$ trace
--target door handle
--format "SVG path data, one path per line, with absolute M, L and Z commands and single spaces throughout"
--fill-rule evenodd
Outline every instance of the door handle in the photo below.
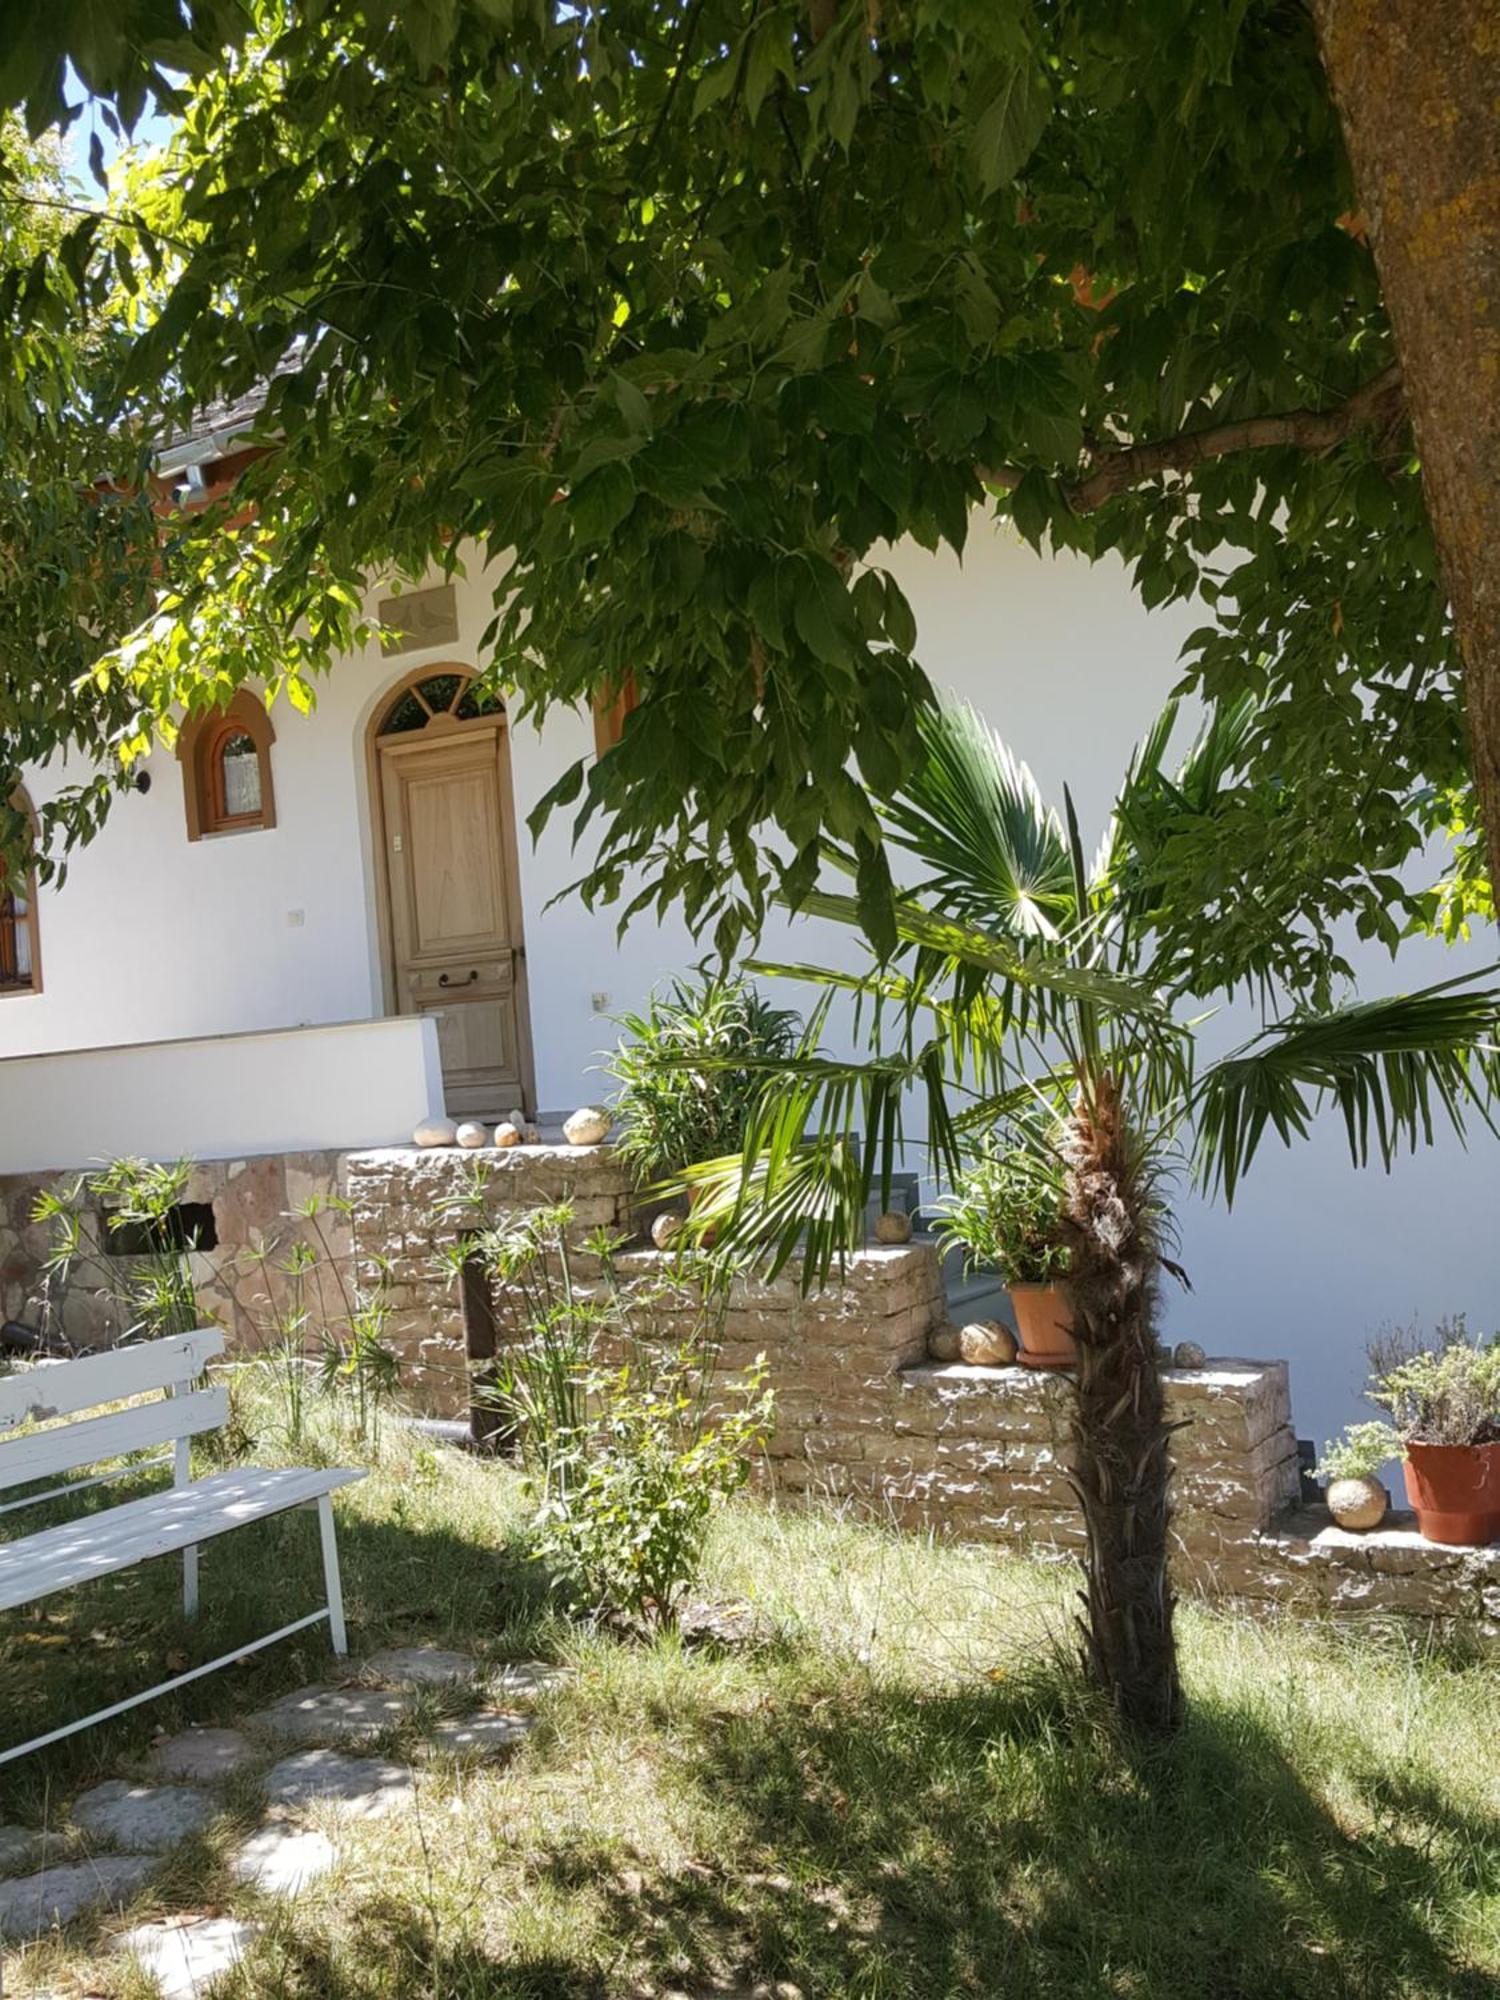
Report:
M 455 981 L 445 972 L 439 975 L 438 983 L 441 988 L 460 987 L 476 983 L 479 977 L 478 969 L 470 969 L 466 979 Z

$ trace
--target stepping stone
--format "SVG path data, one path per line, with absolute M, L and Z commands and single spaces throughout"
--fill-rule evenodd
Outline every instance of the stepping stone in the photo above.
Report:
M 466 1653 L 418 1645 L 385 1649 L 370 1656 L 365 1663 L 365 1672 L 373 1678 L 385 1683 L 411 1685 L 443 1685 L 468 1682 L 477 1678 L 478 1669 L 474 1658 Z
M 71 1811 L 74 1823 L 92 1836 L 107 1839 L 129 1852 L 164 1853 L 201 1829 L 214 1816 L 216 1805 L 197 1791 L 178 1787 L 149 1787 L 115 1779 L 99 1785 L 75 1800 Z
M 415 1788 L 411 1768 L 383 1759 L 350 1757 L 326 1748 L 307 1750 L 282 1760 L 269 1771 L 263 1783 L 267 1799 L 273 1807 L 294 1808 L 323 1803 L 337 1804 L 359 1817 L 379 1817 L 409 1802 Z
M 0 1824 L 0 1876 L 12 1874 L 29 1865 L 36 1850 L 41 1842 L 42 1836 L 34 1829 L 13 1825 Z
M 147 1761 L 147 1768 L 152 1777 L 183 1780 L 192 1783 L 218 1783 L 254 1760 L 257 1753 L 250 1741 L 237 1730 L 226 1728 L 191 1728 L 156 1747 Z
M 292 1895 L 330 1870 L 337 1858 L 333 1843 L 321 1832 L 300 1829 L 273 1821 L 251 1836 L 230 1859 L 230 1869 L 238 1879 L 271 1894 Z
M 532 1718 L 496 1711 L 481 1711 L 467 1717 L 442 1721 L 432 1727 L 428 1739 L 431 1749 L 440 1754 L 462 1757 L 486 1758 L 496 1756 L 520 1743 L 533 1726 Z
M 312 1686 L 297 1691 L 248 1718 L 248 1724 L 284 1744 L 313 1744 L 361 1741 L 406 1722 L 411 1704 L 411 1693 L 385 1689 Z
M 512 1700 L 530 1700 L 550 1687 L 571 1678 L 571 1669 L 538 1660 L 508 1664 L 487 1678 L 497 1692 Z
M 56 1924 L 67 1924 L 87 1911 L 122 1906 L 146 1882 L 158 1864 L 145 1855 L 103 1856 L 85 1863 L 45 1869 L 37 1874 L 0 1883 L 0 1933 L 17 1939 L 32 1937 Z
M 130 1930 L 117 1941 L 116 1950 L 133 1954 L 145 1971 L 155 1979 L 163 2000 L 199 2000 L 214 1979 L 236 1965 L 260 1928 L 228 1918 L 202 1918 L 183 1923 L 153 1923 Z

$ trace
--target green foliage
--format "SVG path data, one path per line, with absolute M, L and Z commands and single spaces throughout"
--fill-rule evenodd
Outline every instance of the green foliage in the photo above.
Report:
M 741 1377 L 716 1392 L 728 1400 L 704 1408 L 703 1351 L 695 1346 L 661 1352 L 641 1344 L 618 1368 L 591 1370 L 585 1380 L 590 1416 L 569 1438 L 567 1477 L 556 1482 L 534 1525 L 534 1550 L 560 1583 L 587 1604 L 663 1625 L 673 1624 L 682 1594 L 696 1581 L 709 1525 L 717 1508 L 749 1479 L 751 1456 L 763 1445 L 772 1425 L 773 1403 L 764 1356 Z
M 1275 988 L 1262 988 L 1268 1026 L 1225 1058 L 1200 1062 L 1201 995 L 1192 963 L 1161 928 L 1160 883 L 1134 847 L 1137 798 L 1179 795 L 1186 815 L 1208 811 L 1232 779 L 1224 745 L 1247 727 L 1246 716 L 1211 716 L 1175 771 L 1165 767 L 1176 708 L 1170 704 L 1135 755 L 1097 861 L 1086 866 L 1067 793 L 1062 815 L 1043 806 L 1031 775 L 976 712 L 956 705 L 924 713 L 917 724 L 925 760 L 882 815 L 887 841 L 914 861 L 918 880 L 895 899 L 896 951 L 860 975 L 803 964 L 751 966 L 858 996 L 873 1054 L 861 1063 L 802 1057 L 761 1097 L 737 1175 L 717 1167 L 714 1218 L 724 1248 L 770 1241 L 773 1265 L 799 1255 L 811 1281 L 858 1238 L 851 1230 L 874 1175 L 888 1176 L 902 1135 L 902 1095 L 919 1090 L 926 1105 L 929 1147 L 939 1169 L 956 1178 L 1001 1120 L 1053 1135 L 1088 1115 L 1100 1092 L 1118 1093 L 1126 1108 L 1134 1178 L 1155 1243 L 1165 1248 L 1172 1232 L 1165 1183 L 1186 1148 L 1201 1186 L 1230 1200 L 1269 1136 L 1291 1145 L 1323 1107 L 1338 1110 L 1356 1164 L 1425 1146 L 1441 1121 L 1461 1132 L 1469 1116 L 1488 1121 L 1496 1088 L 1500 990 L 1464 980 L 1385 1000 L 1274 1014 Z M 807 908 L 858 930 L 857 900 L 818 891 Z M 866 1133 L 864 1156 L 851 1181 L 849 1136 Z M 830 864 L 854 874 L 853 853 L 830 846 Z M 688 1230 L 708 1220 L 700 1203 Z
M 597 1297 L 575 1283 L 570 1237 L 575 1212 L 568 1202 L 528 1211 L 515 1220 L 471 1234 L 458 1246 L 457 1258 L 478 1260 L 508 1319 L 498 1359 L 475 1387 L 480 1399 L 491 1401 L 501 1413 L 544 1500 L 560 1497 L 577 1470 L 573 1443 L 586 1424 L 587 1380 L 597 1343 L 614 1319 L 608 1290 Z M 607 1266 L 613 1244 L 601 1234 L 588 1247 Z
M 182 1231 L 176 1212 L 192 1172 L 192 1161 L 162 1164 L 128 1156 L 36 1195 L 31 1218 L 46 1229 L 50 1241 L 43 1261 L 43 1286 L 37 1304 L 42 1336 L 49 1345 L 68 1347 L 68 1300 L 74 1290 L 105 1301 L 113 1338 L 120 1342 L 158 1338 L 195 1329 L 201 1322 L 190 1261 L 192 1246 Z M 120 1239 L 129 1231 L 136 1247 L 126 1255 Z
M 760 923 L 768 895 L 806 896 L 825 834 L 854 855 L 862 923 L 889 947 L 892 898 L 867 791 L 893 796 L 921 755 L 911 721 L 932 699 L 914 616 L 880 551 L 903 537 L 961 552 L 975 511 L 992 509 L 1035 545 L 1125 559 L 1147 605 L 1198 598 L 1216 618 L 1189 642 L 1185 678 L 1214 701 L 1255 696 L 1254 717 L 1211 816 L 1178 818 L 1162 849 L 1158 923 L 1211 989 L 1269 971 L 1321 1005 L 1339 968 L 1336 919 L 1389 944 L 1409 920 L 1459 925 L 1489 902 L 1475 843 L 1455 650 L 1398 389 L 1329 440 L 1152 456 L 1155 445 L 1286 413 L 1337 413 L 1388 376 L 1393 349 L 1308 11 L 1281 0 L 1037 8 L 1027 0 L 790 6 L 754 0 L 617 0 L 607 8 L 428 0 L 400 9 L 273 0 L 178 9 L 129 0 L 150 29 L 99 28 L 100 7 L 29 19 L 0 85 L 54 116 L 59 48 L 131 118 L 146 78 L 182 116 L 167 159 L 116 189 L 107 217 L 78 217 L 39 280 L 27 258 L 0 310 L 61 357 L 51 415 L 0 427 L 11 477 L 31 470 L 67 532 L 17 516 L 46 561 L 0 622 L 6 672 L 26 693 L 17 719 L 0 707 L 0 763 L 67 741 L 115 772 L 148 718 L 257 677 L 305 702 L 315 673 L 360 631 L 355 605 L 368 578 L 511 552 L 484 651 L 493 676 L 537 716 L 633 680 L 641 699 L 616 749 L 569 770 L 534 816 L 573 810 L 592 899 L 683 910 L 726 956 Z M 141 612 L 106 564 L 81 562 L 77 475 L 109 436 L 137 440 L 268 381 L 258 433 L 279 443 L 243 480 L 253 519 L 218 507 L 176 525 L 161 556 L 168 598 L 72 707 L 82 632 L 114 640 Z M 1396 876 L 1436 833 L 1456 841 L 1447 896 L 1411 894 Z M 47 807 L 48 841 L 87 837 L 106 801 L 90 792 Z M 80 327 L 125 330 L 88 368 L 77 396 Z M 36 648 L 39 613 L 59 650 Z
M 1369 1352 L 1373 1373 L 1367 1396 L 1390 1413 L 1401 1443 L 1472 1445 L 1500 1441 L 1500 1339 L 1476 1340 L 1469 1336 L 1463 1315 L 1457 1315 L 1424 1337 L 1416 1327 L 1393 1331 L 1372 1344 Z
M 335 1216 L 347 1223 L 351 1205 L 346 1198 L 314 1193 L 287 1213 L 277 1234 L 268 1240 L 256 1237 L 226 1266 L 222 1276 L 235 1289 L 240 1312 L 251 1328 L 255 1359 L 280 1405 L 283 1434 L 291 1447 L 300 1446 L 309 1428 L 309 1390 L 317 1387 L 345 1421 L 346 1431 L 372 1454 L 380 1453 L 383 1412 L 399 1391 L 399 1360 L 384 1337 L 392 1305 L 386 1261 L 378 1259 L 369 1278 L 348 1252 L 335 1248 L 326 1219 Z
M 765 1083 L 765 1065 L 786 1059 L 797 1047 L 797 1014 L 769 1006 L 751 981 L 733 976 L 674 982 L 668 994 L 653 995 L 645 1014 L 626 1014 L 621 1021 L 628 1032 L 606 1067 L 616 1084 L 617 1150 L 643 1180 L 741 1150 L 750 1109 Z
M 1317 1477 L 1324 1480 L 1375 1478 L 1386 1461 L 1402 1455 L 1403 1440 L 1390 1424 L 1380 1421 L 1370 1421 L 1348 1426 L 1338 1439 L 1325 1444 L 1323 1455 L 1315 1470 Z
M 1065 1276 L 1070 1256 L 1063 1238 L 1063 1170 L 1057 1155 L 992 1140 L 972 1159 L 941 1204 L 942 1218 L 938 1231 L 945 1243 L 963 1247 L 966 1273 L 980 1266 L 998 1269 L 1009 1284 L 1047 1284 Z
M 622 1282 L 613 1259 L 618 1243 L 597 1231 L 582 1247 L 600 1275 L 583 1286 L 575 1273 L 572 1205 L 563 1202 L 467 1237 L 458 1254 L 482 1264 L 505 1322 L 498 1357 L 479 1388 L 502 1414 L 530 1479 L 537 1509 L 529 1531 L 532 1549 L 562 1586 L 595 1607 L 670 1624 L 681 1592 L 694 1580 L 713 1510 L 745 1482 L 749 1455 L 766 1435 L 772 1406 L 763 1362 L 736 1383 L 714 1380 L 724 1299 L 720 1276 L 707 1261 L 684 1257 L 668 1277 Z M 662 1322 L 690 1328 L 685 1337 L 664 1338 Z

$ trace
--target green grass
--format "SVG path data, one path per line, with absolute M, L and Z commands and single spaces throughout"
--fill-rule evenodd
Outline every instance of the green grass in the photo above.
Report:
M 714 1539 L 706 1594 L 751 1599 L 771 1634 L 760 1649 L 718 1656 L 592 1637 L 558 1616 L 519 1541 L 524 1502 L 511 1472 L 392 1437 L 382 1466 L 339 1504 L 355 1648 L 407 1638 L 464 1646 L 492 1661 L 541 1653 L 577 1670 L 543 1701 L 541 1726 L 507 1768 L 424 1770 L 416 1814 L 340 1832 L 341 1865 L 289 1906 L 266 1901 L 228 1879 L 222 1855 L 256 1810 L 252 1783 L 230 1795 L 224 1817 L 121 1917 L 9 1957 L 5 1992 L 133 1997 L 147 1990 L 105 1948 L 122 1924 L 168 1910 L 228 1910 L 266 1923 L 257 1953 L 221 1990 L 242 2000 L 579 2000 L 801 1992 L 809 2000 L 935 2000 L 946 1995 L 1155 1997 L 1500 1995 L 1500 1688 L 1493 1668 L 1436 1657 L 1400 1635 L 1352 1636 L 1190 1610 L 1182 1618 L 1191 1721 L 1166 1750 L 1130 1755 L 1068 1673 L 1068 1575 L 823 1514 L 737 1504 Z M 189 1638 L 174 1617 L 174 1573 L 167 1564 L 51 1602 L 45 1618 L 0 1622 L 5 1740 L 161 1675 L 179 1647 L 202 1657 L 316 1600 L 313 1520 L 301 1516 L 240 1533 L 204 1553 L 204 1622 Z M 86 1783 L 127 1770 L 161 1726 L 226 1721 L 329 1668 L 317 1644 L 287 1647 L 0 1776 L 0 1817 L 65 1826 L 65 1801 Z M 262 1406 L 252 1406 L 256 1458 L 279 1455 Z

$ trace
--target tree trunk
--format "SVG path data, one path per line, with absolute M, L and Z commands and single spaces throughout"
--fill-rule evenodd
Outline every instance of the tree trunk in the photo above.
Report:
M 1069 1283 L 1080 1350 L 1073 1421 L 1074 1475 L 1087 1529 L 1084 1646 L 1085 1666 L 1127 1724 L 1142 1731 L 1161 1732 L 1177 1727 L 1183 1710 L 1173 1631 L 1173 1596 L 1168 1576 L 1169 1482 L 1168 1433 L 1154 1328 L 1159 1266 L 1142 1166 L 1114 1078 L 1102 1075 L 1076 1100 L 1062 1140 L 1067 1173 L 1067 1234 L 1071 1255 Z
M 1492 881 L 1500 886 L 1500 11 L 1488 0 L 1312 0 L 1323 58 L 1337 104 L 1399 354 L 1421 460 L 1423 481 L 1463 660 L 1477 800 L 1488 843 Z

